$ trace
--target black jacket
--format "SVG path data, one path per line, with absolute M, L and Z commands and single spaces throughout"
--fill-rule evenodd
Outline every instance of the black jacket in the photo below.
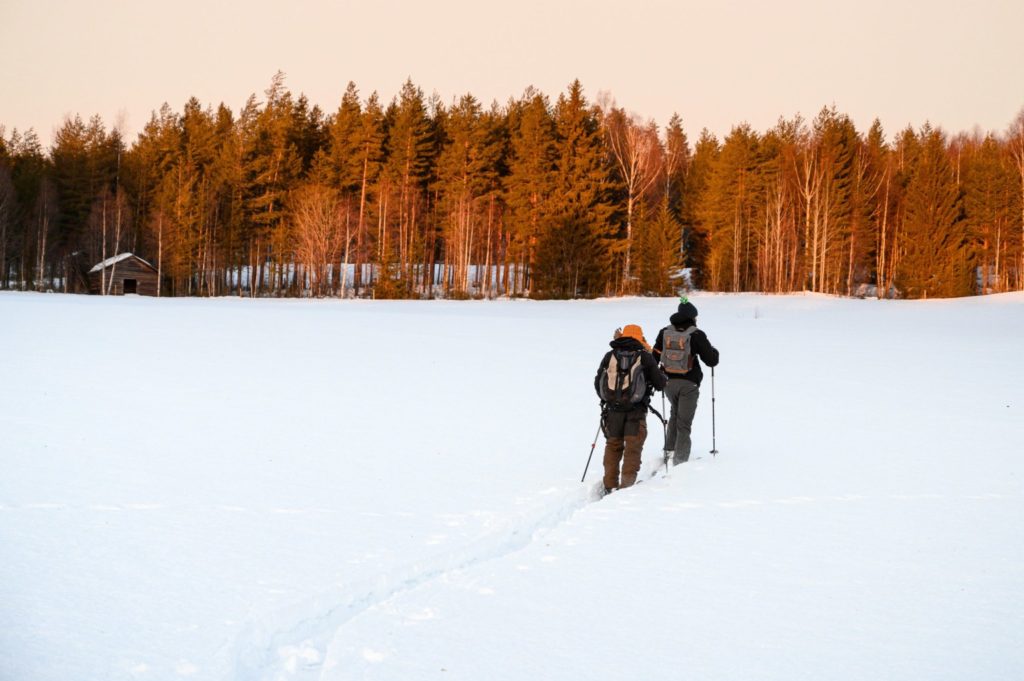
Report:
M 694 361 L 692 370 L 683 375 L 672 375 L 671 379 L 682 379 L 690 381 L 699 385 L 703 377 L 700 361 L 712 368 L 719 363 L 719 351 L 711 345 L 705 333 L 697 328 L 690 337 L 692 353 L 701 360 Z M 683 331 L 692 326 L 697 326 L 694 319 L 675 313 L 670 318 L 670 323 L 676 330 Z M 671 327 L 665 327 L 659 331 L 653 349 L 653 355 L 656 360 L 660 361 L 665 331 Z
M 608 367 L 614 350 L 641 351 L 641 364 L 648 387 L 648 391 L 643 401 L 634 408 L 646 411 L 652 390 L 663 390 L 668 380 L 651 353 L 647 352 L 639 341 L 628 337 L 622 337 L 610 342 L 611 351 L 605 354 L 598 368 L 594 381 L 595 390 L 600 398 L 600 384 L 602 372 Z

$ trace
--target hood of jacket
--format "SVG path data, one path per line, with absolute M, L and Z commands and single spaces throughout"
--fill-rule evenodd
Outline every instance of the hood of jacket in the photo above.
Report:
M 644 350 L 644 346 L 636 339 L 624 336 L 614 340 L 609 343 L 610 347 L 614 350 L 623 350 L 627 351 Z

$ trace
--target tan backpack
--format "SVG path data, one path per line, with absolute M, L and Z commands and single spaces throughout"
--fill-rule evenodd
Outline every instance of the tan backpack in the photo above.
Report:
M 692 325 L 682 332 L 671 326 L 666 328 L 663 334 L 663 345 L 661 355 L 661 363 L 664 370 L 669 376 L 686 374 L 693 369 L 694 357 L 691 340 L 692 335 L 698 328 Z

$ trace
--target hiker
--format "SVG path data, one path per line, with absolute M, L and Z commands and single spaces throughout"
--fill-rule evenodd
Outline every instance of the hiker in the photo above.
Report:
M 703 376 L 698 358 L 709 367 L 715 367 L 719 361 L 719 352 L 710 343 L 705 333 L 696 327 L 697 308 L 683 296 L 676 312 L 670 316 L 670 324 L 659 332 L 652 353 L 669 379 L 664 392 L 671 405 L 671 413 L 668 424 L 665 451 L 673 451 L 673 465 L 685 462 L 689 459 L 691 448 L 691 428 L 697 405 L 700 384 Z
M 610 345 L 611 349 L 603 358 L 595 378 L 595 389 L 602 401 L 602 427 L 606 440 L 604 459 L 604 493 L 634 485 L 640 469 L 642 447 L 647 435 L 646 418 L 651 392 L 665 388 L 666 378 L 658 367 L 640 326 L 630 324 L 617 331 Z

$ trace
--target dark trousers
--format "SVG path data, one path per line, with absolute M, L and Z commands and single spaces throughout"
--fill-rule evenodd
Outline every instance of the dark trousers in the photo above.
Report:
M 697 405 L 699 394 L 699 387 L 696 383 L 683 379 L 669 378 L 664 392 L 671 405 L 671 414 L 667 428 L 667 439 L 665 443 L 665 451 L 673 451 L 673 465 L 688 461 L 691 449 L 691 428 Z
M 642 448 L 647 435 L 646 408 L 627 411 L 609 411 L 603 420 L 603 428 L 606 441 L 604 457 L 604 486 L 608 489 L 625 488 L 634 484 L 640 469 Z M 620 477 L 620 461 L 621 463 L 621 480 Z

